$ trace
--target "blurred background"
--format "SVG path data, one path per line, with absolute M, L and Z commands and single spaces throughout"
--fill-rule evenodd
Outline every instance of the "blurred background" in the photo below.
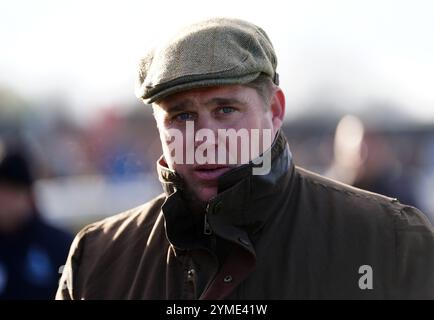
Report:
M 356 186 L 397 198 L 402 202 L 419 207 L 434 223 L 434 42 L 431 37 L 434 30 L 434 2 L 426 0 L 388 1 L 309 0 L 301 1 L 241 1 L 223 0 L 211 2 L 186 0 L 177 2 L 161 1 L 96 1 L 5 0 L 0 3 L 0 142 L 0 151 L 10 144 L 23 146 L 35 177 L 34 190 L 36 204 L 42 216 L 51 224 L 73 233 L 88 223 L 144 203 L 162 191 L 156 175 L 155 162 L 161 152 L 156 127 L 149 108 L 135 99 L 134 90 L 137 63 L 142 54 L 178 27 L 212 16 L 228 16 L 250 20 L 265 29 L 274 44 L 279 59 L 278 69 L 287 100 L 285 130 L 297 165 Z

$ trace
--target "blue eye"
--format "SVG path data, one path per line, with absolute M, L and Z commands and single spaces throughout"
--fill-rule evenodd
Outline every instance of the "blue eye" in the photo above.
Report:
M 219 109 L 220 112 L 226 114 L 228 114 L 233 112 L 236 110 L 232 107 L 223 107 Z
M 187 113 L 183 113 L 176 115 L 175 118 L 177 120 L 183 121 L 192 120 L 193 118 L 193 116 L 191 114 Z

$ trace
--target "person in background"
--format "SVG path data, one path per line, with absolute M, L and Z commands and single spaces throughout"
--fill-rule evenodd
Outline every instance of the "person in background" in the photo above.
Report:
M 50 299 L 54 297 L 60 275 L 59 270 L 67 257 L 68 249 L 72 241 L 72 236 L 68 233 L 52 226 L 45 222 L 36 207 L 33 192 L 33 178 L 28 161 L 23 152 L 16 148 L 10 148 L 0 151 L 0 299 Z

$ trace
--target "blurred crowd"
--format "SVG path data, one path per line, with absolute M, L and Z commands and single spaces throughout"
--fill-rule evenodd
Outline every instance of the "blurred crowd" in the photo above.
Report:
M 103 108 L 100 114 L 84 122 L 74 120 L 62 111 L 61 105 L 57 108 L 37 108 L 4 90 L 0 92 L 0 298 L 52 298 L 60 270 L 65 259 L 73 234 L 87 223 L 146 202 L 161 191 L 156 174 L 155 162 L 162 152 L 156 127 L 149 107 L 139 104 L 127 107 Z M 289 119 L 284 126 L 296 164 L 305 168 L 355 186 L 392 197 L 419 208 L 434 222 L 434 153 L 434 125 L 422 125 L 404 118 L 399 121 L 385 117 L 369 117 L 327 112 L 323 106 L 317 106 L 317 112 L 310 112 L 303 116 Z

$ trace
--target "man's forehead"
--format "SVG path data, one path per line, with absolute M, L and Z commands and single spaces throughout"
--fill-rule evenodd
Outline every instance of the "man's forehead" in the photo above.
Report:
M 246 103 L 251 93 L 252 89 L 241 85 L 232 85 L 228 86 L 222 86 L 201 88 L 193 89 L 177 93 L 156 102 L 153 104 L 166 109 L 179 108 L 193 106 L 199 104 L 217 104 L 226 102 L 239 103 Z

